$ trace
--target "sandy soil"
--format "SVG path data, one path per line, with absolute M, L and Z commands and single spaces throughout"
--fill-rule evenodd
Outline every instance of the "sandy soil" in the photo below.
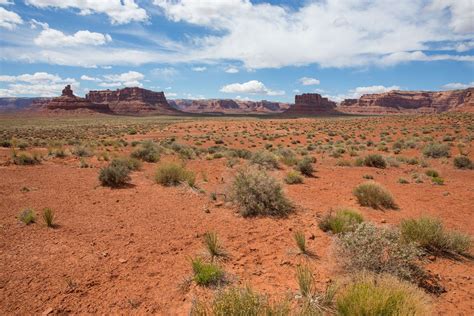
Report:
M 199 159 L 189 161 L 187 167 L 197 173 L 198 185 L 206 194 L 183 187 L 162 187 L 152 180 L 158 164 L 144 163 L 143 170 L 132 173 L 131 186 L 115 190 L 100 186 L 97 176 L 100 167 L 107 164 L 94 158 L 87 158 L 93 168 L 79 168 L 79 158 L 72 156 L 63 159 L 51 158 L 36 166 L 19 166 L 5 164 L 10 154 L 10 149 L 0 148 L 1 175 L 0 190 L 0 314 L 55 314 L 74 313 L 187 315 L 195 297 L 210 297 L 215 290 L 187 284 L 191 273 L 190 258 L 203 253 L 202 235 L 207 231 L 216 231 L 230 257 L 221 263 L 234 285 L 249 285 L 263 293 L 279 296 L 299 291 L 294 275 L 295 266 L 304 259 L 313 268 L 319 290 L 342 273 L 332 252 L 332 237 L 318 228 L 318 220 L 332 208 L 347 206 L 359 209 L 366 219 L 381 225 L 396 225 L 401 219 L 425 214 L 440 217 L 448 228 L 457 229 L 474 235 L 474 171 L 458 170 L 439 160 L 429 159 L 430 168 L 438 170 L 445 180 L 445 185 L 437 186 L 429 182 L 404 184 L 397 183 L 399 178 L 411 179 L 413 172 L 423 174 L 425 169 L 417 165 L 402 164 L 399 168 L 337 167 L 337 159 L 324 154 L 310 154 L 317 158 L 315 178 L 305 178 L 304 184 L 284 187 L 289 197 L 297 206 L 296 212 L 287 218 L 242 218 L 230 204 L 211 201 L 209 192 L 224 193 L 236 169 L 227 167 L 225 158 L 211 160 Z M 128 135 L 127 140 L 178 138 L 178 142 L 192 144 L 196 141 L 189 137 L 213 133 L 223 139 L 228 147 L 258 149 L 267 143 L 291 145 L 296 140 L 306 146 L 308 131 L 319 126 L 345 127 L 346 132 L 361 133 L 361 128 L 370 127 L 369 138 L 378 141 L 380 131 L 392 128 L 401 129 L 399 118 L 366 118 L 333 125 L 330 120 L 256 121 L 249 120 L 199 121 L 173 124 L 162 130 L 142 135 Z M 432 296 L 435 315 L 472 315 L 474 311 L 474 263 L 468 259 L 458 260 L 437 258 L 425 267 L 438 276 L 448 292 L 438 297 Z M 365 180 L 361 177 L 368 173 L 392 192 L 400 208 L 396 211 L 380 211 L 359 206 L 352 193 L 353 188 Z M 56 212 L 58 227 L 49 230 L 39 218 L 37 223 L 27 226 L 17 220 L 18 213 L 27 206 L 39 211 L 46 206 Z M 292 233 L 297 230 L 305 231 L 310 249 L 318 256 L 309 259 L 297 254 Z M 285 124 L 300 135 L 289 135 L 272 141 L 242 137 L 242 131 L 272 135 L 288 133 L 278 128 Z M 427 126 L 429 122 L 420 118 L 416 125 L 404 120 L 405 127 Z M 270 172 L 281 180 L 290 168 L 283 166 L 281 170 Z M 453 127 L 448 119 L 445 126 L 433 134 L 441 136 Z M 406 150 L 400 154 L 406 156 L 421 156 L 418 150 Z M 129 155 L 130 148 L 114 149 L 117 155 Z M 173 155 L 166 155 L 161 161 L 178 159 Z M 329 137 L 318 133 L 313 140 Z M 214 141 L 207 141 L 203 147 L 214 145 Z M 442 119 L 431 124 L 444 124 Z M 346 154 L 342 158 L 354 159 Z

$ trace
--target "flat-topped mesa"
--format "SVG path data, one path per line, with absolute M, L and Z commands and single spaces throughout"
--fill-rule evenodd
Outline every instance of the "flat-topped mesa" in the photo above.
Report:
M 295 96 L 295 104 L 293 105 L 286 111 L 282 114 L 289 115 L 314 115 L 335 114 L 337 113 L 336 108 L 336 103 L 323 97 L 319 94 L 315 93 L 306 93 L 304 94 Z
M 89 100 L 75 96 L 69 84 L 62 91 L 62 96 L 53 98 L 44 102 L 41 106 L 49 110 L 80 110 L 82 109 L 106 113 L 111 112 L 107 104 L 92 104 Z
M 87 100 L 95 104 L 107 104 L 114 113 L 121 114 L 177 114 L 181 113 L 169 105 L 163 92 L 157 92 L 137 87 L 128 88 L 118 89 L 114 91 L 110 90 L 94 91 L 90 91 L 86 96 Z
M 350 113 L 373 114 L 421 113 L 439 113 L 449 111 L 463 111 L 470 112 L 474 111 L 474 88 L 467 88 L 469 89 L 436 92 L 418 91 L 400 91 L 396 90 L 384 93 L 376 94 L 368 94 L 361 96 L 359 100 L 347 99 L 342 102 L 338 108 L 341 111 Z

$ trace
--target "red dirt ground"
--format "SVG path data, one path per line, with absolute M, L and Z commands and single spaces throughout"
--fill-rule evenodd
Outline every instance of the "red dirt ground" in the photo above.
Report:
M 365 167 L 335 167 L 337 159 L 321 154 L 310 154 L 317 158 L 315 178 L 305 178 L 304 184 L 283 186 L 289 197 L 297 206 L 297 212 L 286 218 L 242 218 L 232 206 L 211 201 L 209 192 L 224 192 L 237 168 L 226 167 L 226 158 L 210 160 L 198 159 L 189 161 L 187 167 L 197 174 L 198 185 L 206 194 L 182 187 L 162 187 L 153 181 L 157 164 L 144 163 L 142 170 L 132 173 L 131 187 L 112 189 L 100 186 L 97 176 L 100 167 L 106 164 L 94 158 L 88 158 L 93 168 L 79 168 L 79 159 L 71 155 L 64 159 L 52 158 L 36 166 L 2 165 L 0 172 L 0 314 L 58 314 L 71 313 L 188 315 L 193 299 L 200 297 L 210 297 L 214 290 L 186 284 L 191 272 L 190 258 L 203 252 L 202 236 L 207 231 L 216 231 L 230 257 L 221 263 L 235 285 L 250 285 L 260 292 L 280 296 L 298 291 L 294 266 L 305 259 L 315 272 L 318 289 L 322 290 L 327 282 L 342 273 L 332 252 L 333 237 L 317 228 L 318 220 L 332 208 L 346 206 L 359 209 L 366 219 L 381 225 L 395 225 L 402 219 L 426 214 L 440 217 L 448 227 L 474 235 L 474 171 L 458 170 L 439 160 L 429 159 L 430 168 L 438 170 L 446 182 L 444 186 L 436 186 L 426 180 L 422 183 L 399 184 L 398 178 L 410 179 L 413 172 L 424 174 L 424 169 L 418 165 L 401 164 L 399 168 L 376 169 Z M 306 143 L 305 128 L 317 121 L 311 120 L 276 121 L 224 120 L 178 123 L 146 135 L 130 135 L 127 140 L 151 138 L 158 140 L 174 135 L 179 142 L 193 144 L 192 140 L 185 141 L 182 137 L 202 135 L 211 130 L 221 135 L 229 148 L 251 148 L 247 139 L 241 144 L 241 134 L 236 137 L 232 134 L 247 129 L 252 134 L 259 128 L 272 134 L 285 132 L 275 128 L 285 123 L 301 129 L 301 134 L 291 138 Z M 431 296 L 435 315 L 472 315 L 474 311 L 474 263 L 468 259 L 458 260 L 438 258 L 425 266 L 438 276 L 448 292 L 438 297 Z M 395 211 L 381 211 L 359 206 L 352 193 L 353 188 L 363 181 L 366 173 L 391 191 L 401 209 Z M 39 217 L 37 223 L 27 226 L 17 220 L 18 213 L 28 206 L 38 211 L 48 206 L 56 212 L 58 228 L 48 230 Z M 358 126 L 375 128 L 372 139 L 378 141 L 379 132 L 390 126 L 398 126 L 398 118 L 364 118 L 351 125 L 356 132 Z M 293 232 L 297 230 L 305 231 L 309 247 L 318 257 L 307 260 L 296 253 Z M 11 150 L 0 147 L 0 162 L 7 162 Z M 283 166 L 281 170 L 270 173 L 281 180 L 290 168 Z M 403 156 L 421 156 L 418 150 L 402 151 Z M 290 144 L 289 136 L 272 142 Z M 115 150 L 120 155 L 127 155 L 131 148 Z M 257 150 L 270 141 L 255 141 Z M 178 159 L 174 155 L 165 155 L 162 160 Z M 470 141 L 470 158 L 474 154 Z M 214 142 L 207 142 L 203 147 L 209 147 Z M 414 126 L 407 120 L 407 128 Z M 343 158 L 352 159 L 346 153 Z M 442 124 L 441 120 L 432 124 Z

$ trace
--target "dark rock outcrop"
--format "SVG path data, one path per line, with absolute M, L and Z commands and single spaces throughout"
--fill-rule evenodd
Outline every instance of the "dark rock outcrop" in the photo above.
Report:
M 319 94 L 313 93 L 308 93 L 304 94 L 295 96 L 295 104 L 291 106 L 288 110 L 283 113 L 284 115 L 295 116 L 303 116 L 324 115 L 337 114 L 336 107 L 336 103 L 323 97 Z
M 418 91 L 393 91 L 377 94 L 369 94 L 361 96 L 359 100 L 350 99 L 346 99 L 339 105 L 338 110 L 346 113 L 365 114 L 388 114 L 411 113 L 438 113 L 450 111 L 474 112 L 474 88 L 467 88 L 469 89 L 436 92 Z

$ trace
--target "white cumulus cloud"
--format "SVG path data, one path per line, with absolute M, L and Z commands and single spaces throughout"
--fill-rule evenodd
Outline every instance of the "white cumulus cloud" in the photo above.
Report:
M 355 89 L 350 89 L 347 93 L 343 94 L 333 95 L 324 95 L 335 102 L 340 102 L 346 99 L 356 99 L 360 98 L 363 94 L 374 94 L 383 93 L 395 90 L 400 90 L 400 86 L 394 85 L 392 86 L 375 85 L 371 86 L 364 86 L 353 88 Z
M 113 24 L 125 24 L 134 21 L 144 21 L 148 20 L 148 15 L 146 11 L 135 3 L 135 0 L 59 0 L 26 0 L 25 2 L 30 5 L 40 8 L 44 8 L 75 9 L 79 10 L 79 15 L 89 15 L 95 13 L 99 13 L 106 14 L 110 19 Z
M 473 82 L 467 83 L 449 83 L 442 86 L 443 89 L 448 90 L 466 89 L 472 87 L 474 87 L 474 80 Z
M 192 70 L 196 72 L 203 72 L 208 68 L 206 67 L 193 67 Z
M 4 82 L 7 83 L 6 88 L 0 88 L 0 96 L 8 97 L 23 96 L 38 96 L 49 97 L 58 96 L 61 92 L 65 85 L 70 84 L 73 88 L 77 90 L 81 84 L 72 78 L 62 78 L 57 75 L 44 72 L 37 72 L 33 74 L 9 75 L 0 75 L 0 82 Z
M 220 91 L 226 93 L 235 93 L 258 94 L 267 95 L 271 96 L 284 95 L 286 91 L 280 91 L 282 90 L 275 91 L 268 88 L 261 82 L 256 80 L 252 80 L 244 83 L 235 83 L 226 85 L 221 88 Z
M 128 71 L 128 72 L 117 74 L 104 75 L 104 82 L 99 83 L 99 86 L 106 87 L 118 87 L 122 86 L 131 87 L 137 86 L 140 87 L 144 85 L 140 81 L 144 80 L 145 76 L 142 73 L 134 71 Z
M 17 25 L 23 24 L 23 20 L 22 19 L 17 13 L 10 11 L 7 10 L 2 7 L 0 7 L 0 27 L 10 30 L 11 30 L 15 29 Z
M 44 47 L 65 47 L 72 46 L 89 45 L 96 46 L 105 44 L 112 41 L 112 37 L 108 34 L 104 34 L 93 32 L 86 30 L 81 30 L 77 32 L 72 35 L 67 35 L 60 31 L 53 29 L 47 28 L 42 30 L 38 37 L 33 41 L 36 45 Z
M 320 80 L 313 78 L 307 77 L 303 77 L 299 79 L 299 81 L 302 85 L 307 86 L 314 85 L 318 85 L 320 84 Z

